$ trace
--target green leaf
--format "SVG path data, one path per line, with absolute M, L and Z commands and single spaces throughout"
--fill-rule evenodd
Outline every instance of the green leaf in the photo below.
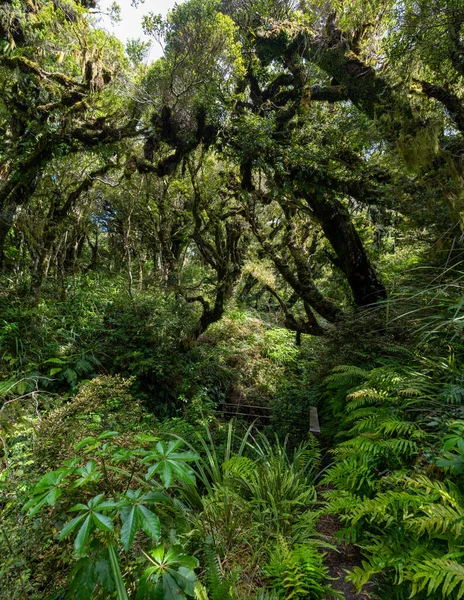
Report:
M 81 503 L 78 503 L 69 509 L 69 512 L 73 511 L 82 510 L 88 510 L 88 506 Z
M 164 555 L 164 546 L 161 544 L 149 552 L 150 556 L 155 560 L 153 561 L 160 563 L 163 561 Z
M 60 367 L 55 367 L 51 369 L 50 368 L 49 374 L 51 377 L 61 372 L 62 370 L 62 368 Z
M 153 539 L 155 540 L 159 539 L 160 535 L 160 521 L 157 515 L 144 506 L 142 505 L 138 505 L 139 512 L 139 518 L 141 526 L 144 532 Z
M 159 437 L 151 436 L 153 435 L 144 434 L 140 434 L 136 436 L 135 440 L 142 443 L 151 442 L 157 442 L 159 441 Z
M 86 600 L 91 597 L 95 587 L 94 566 L 92 561 L 89 557 L 85 557 L 79 560 L 78 560 L 70 574 L 70 580 L 65 598 L 65 600 Z
M 74 518 L 66 524 L 63 528 L 60 533 L 59 539 L 60 541 L 69 535 L 78 525 L 78 524 L 82 522 L 86 516 L 86 514 L 81 514 Z
M 66 363 L 66 361 L 61 360 L 63 359 L 55 358 L 51 358 L 44 361 L 44 364 L 52 363 L 53 364 L 60 364 L 65 365 Z
M 187 595 L 193 596 L 195 593 L 195 587 L 197 582 L 197 578 L 193 570 L 187 567 L 181 566 L 176 573 L 172 573 L 173 577 L 175 578 L 179 585 Z
M 164 600 L 183 600 L 186 598 L 185 595 L 180 588 L 178 583 L 171 574 L 167 573 L 163 573 L 163 584 Z
M 102 559 L 97 562 L 96 567 L 96 571 L 99 582 L 106 591 L 111 592 L 115 589 L 110 562 L 106 559 Z
M 120 570 L 118 557 L 115 548 L 113 544 L 110 544 L 108 547 L 109 558 L 113 577 L 115 584 L 117 595 L 118 600 L 129 600 L 125 587 L 121 572 Z
M 47 491 L 40 495 L 32 498 L 23 506 L 23 510 L 29 511 L 29 515 L 33 516 L 39 512 L 42 507 L 46 504 L 51 506 L 55 504 L 56 500 L 61 496 L 62 492 L 59 488 L 52 488 L 51 490 Z
M 115 431 L 105 431 L 97 437 L 98 440 L 102 440 L 113 437 L 119 435 L 119 432 Z
M 126 517 L 122 526 L 120 534 L 121 542 L 126 553 L 131 547 L 136 533 L 139 527 L 138 517 L 137 512 L 137 506 L 133 505 L 130 509 Z
M 164 486 L 169 489 L 171 483 L 172 483 L 173 474 L 173 470 L 171 465 L 170 465 L 168 461 L 163 461 L 161 467 L 160 477 L 162 481 Z
M 33 493 L 36 494 L 41 492 L 45 490 L 58 485 L 67 473 L 68 469 L 60 469 L 48 473 L 40 479 L 34 488 Z
M 79 441 L 73 448 L 77 451 L 90 444 L 90 443 L 94 443 L 96 442 L 96 438 L 91 436 L 88 436 Z
M 117 508 L 121 506 L 121 501 L 117 502 L 113 500 L 110 500 L 99 503 L 98 506 L 99 511 L 112 509 Z
M 102 499 L 104 498 L 104 494 L 99 494 L 91 499 L 88 503 L 88 507 L 93 509 L 97 508 L 97 507 Z M 88 461 L 91 462 L 95 462 L 93 461 Z
M 76 537 L 74 544 L 75 549 L 78 556 L 82 554 L 88 540 L 89 535 L 93 527 L 92 526 L 91 514 L 88 514 Z
M 110 532 L 114 532 L 114 526 L 111 518 L 98 512 L 93 512 L 93 520 L 95 524 L 100 530 Z

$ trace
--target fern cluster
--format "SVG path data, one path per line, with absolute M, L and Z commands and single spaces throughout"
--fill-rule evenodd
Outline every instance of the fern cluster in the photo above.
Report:
M 307 544 L 297 546 L 291 549 L 284 538 L 280 538 L 278 546 L 272 554 L 269 562 L 266 566 L 265 570 L 278 597 L 285 600 L 294 599 L 305 599 L 310 598 L 316 600 L 325 598 L 327 593 L 333 592 L 330 587 L 324 584 L 328 574 L 328 569 L 323 563 L 323 556 L 314 545 Z
M 327 392 L 334 408 L 338 408 L 343 395 L 343 421 L 338 444 L 333 450 L 334 461 L 323 481 L 332 489 L 327 494 L 328 510 L 339 515 L 343 525 L 342 533 L 346 539 L 359 545 L 365 557 L 361 566 L 355 568 L 348 578 L 359 590 L 369 581 L 376 583 L 383 598 L 444 598 L 458 599 L 464 596 L 464 528 L 464 486 L 460 476 L 464 457 L 464 424 L 462 420 L 464 385 L 463 368 L 456 368 L 456 362 L 446 359 L 417 358 L 406 364 L 391 360 L 371 370 L 349 366 L 336 368 L 327 380 Z
M 192 530 L 191 535 L 192 544 L 207 538 L 211 542 L 205 554 L 207 590 L 210 600 L 228 598 L 231 592 L 230 581 L 235 583 L 234 597 L 253 597 L 257 587 L 263 588 L 267 582 L 267 591 L 275 591 L 278 598 L 304 597 L 302 590 L 314 590 L 314 598 L 323 597 L 326 570 L 323 566 L 323 554 L 317 550 L 325 546 L 316 531 L 316 523 L 320 513 L 317 507 L 315 480 L 321 457 L 317 441 L 312 438 L 292 451 L 286 442 L 272 441 L 263 434 L 247 432 L 236 453 L 232 453 L 234 426 L 232 421 L 228 428 L 228 444 L 222 457 L 215 447 L 210 436 L 198 434 L 203 456 L 197 465 L 197 473 L 204 486 L 204 494 L 193 494 L 191 489 L 184 489 L 184 498 L 186 505 L 196 509 L 191 515 Z M 284 561 L 276 558 L 280 551 L 285 553 L 287 569 L 281 572 L 274 569 Z M 281 583 L 296 591 L 292 596 L 282 595 L 283 591 L 277 587 Z

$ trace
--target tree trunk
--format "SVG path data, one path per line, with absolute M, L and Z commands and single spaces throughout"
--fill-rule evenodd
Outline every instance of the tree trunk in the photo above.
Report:
M 5 249 L 7 237 L 12 227 L 17 207 L 14 203 L 13 205 L 6 206 L 0 213 L 0 270 L 3 270 L 5 267 Z
M 359 307 L 372 304 L 387 297 L 386 289 L 378 277 L 368 257 L 358 233 L 353 224 L 347 209 L 338 199 L 317 193 L 309 193 L 304 195 L 306 201 L 318 219 L 325 234 L 336 254 L 333 262 L 345 275 L 350 286 L 355 303 Z

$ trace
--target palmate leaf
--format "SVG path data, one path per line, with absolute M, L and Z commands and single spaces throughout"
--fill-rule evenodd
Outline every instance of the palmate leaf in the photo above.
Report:
M 93 523 L 91 518 L 91 514 L 88 514 L 85 518 L 84 522 L 79 530 L 74 543 L 75 550 L 77 555 L 80 556 L 82 555 L 87 543 L 90 533 L 93 528 Z
M 78 556 L 82 555 L 87 544 L 91 532 L 95 528 L 105 532 L 114 532 L 114 526 L 111 518 L 100 511 L 112 510 L 120 505 L 112 500 L 104 501 L 104 494 L 100 494 L 89 500 L 87 505 L 79 503 L 72 507 L 71 511 L 81 510 L 83 512 L 65 525 L 60 535 L 60 540 L 64 539 L 82 523 L 74 542 L 75 549 Z
M 87 462 L 85 466 L 80 468 L 76 469 L 76 473 L 81 476 L 73 485 L 73 487 L 80 487 L 90 482 L 97 482 L 102 478 L 102 474 L 97 465 L 96 461 L 92 459 Z
M 138 506 L 132 505 L 124 521 L 121 529 L 120 536 L 121 542 L 126 553 L 132 545 L 134 538 L 136 534 L 139 529 L 139 521 L 137 511 Z
M 145 504 L 152 504 L 158 501 L 163 501 L 166 499 L 164 495 L 153 493 L 142 495 L 142 489 L 127 491 L 125 500 L 128 504 L 122 507 L 120 514 L 123 524 L 121 531 L 121 542 L 126 552 L 128 551 L 132 544 L 137 531 L 141 529 L 150 537 L 155 540 L 159 539 L 160 531 L 160 521 L 156 514 L 151 511 Z
M 192 469 L 184 463 L 198 460 L 198 455 L 192 452 L 176 452 L 182 442 L 179 440 L 167 442 L 161 441 L 157 443 L 154 451 L 148 451 L 142 461 L 144 463 L 153 463 L 149 468 L 145 479 L 151 479 L 155 474 L 159 475 L 163 484 L 166 489 L 170 487 L 175 477 L 184 483 L 195 484 L 195 477 Z
M 58 486 L 66 476 L 72 474 L 75 470 L 73 466 L 62 468 L 55 471 L 50 472 L 43 476 L 35 486 L 32 492 L 32 496 L 23 507 L 23 510 L 28 511 L 30 516 L 34 515 L 46 504 L 51 506 L 55 504 L 56 500 L 61 496 L 62 492 Z
M 170 548 L 166 553 L 161 545 L 150 552 L 150 556 L 146 555 L 153 564 L 144 572 L 138 592 L 137 599 L 148 598 L 159 598 L 163 600 L 186 600 L 187 595 L 194 596 L 197 581 L 196 576 L 193 570 L 198 565 L 198 561 L 193 557 L 185 555 L 181 550 L 174 548 Z

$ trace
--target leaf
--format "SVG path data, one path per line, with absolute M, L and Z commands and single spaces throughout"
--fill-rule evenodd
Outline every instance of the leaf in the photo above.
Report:
M 33 493 L 35 494 L 50 488 L 58 485 L 61 481 L 66 473 L 67 469 L 60 469 L 48 473 L 40 479 L 34 488 Z
M 161 544 L 149 552 L 150 556 L 153 558 L 155 562 L 160 563 L 163 561 L 164 555 L 164 546 Z
M 55 358 L 51 358 L 44 361 L 44 364 L 52 363 L 53 364 L 57 364 L 66 365 L 66 361 L 61 360 L 63 359 Z
M 65 600 L 86 600 L 91 596 L 95 586 L 94 567 L 92 560 L 88 557 L 79 559 L 70 573 L 70 581 L 65 598 Z
M 139 442 L 143 443 L 150 442 L 157 442 L 159 441 L 159 437 L 151 436 L 153 435 L 143 434 L 139 434 L 134 438 Z
M 98 507 L 99 511 L 112 509 L 121 507 L 121 501 L 108 500 L 100 503 L 99 502 Z
M 178 583 L 171 574 L 167 572 L 163 574 L 163 584 L 164 600 L 185 600 L 185 594 L 181 590 Z
M 110 544 L 108 547 L 109 558 L 113 577 L 115 584 L 117 595 L 118 600 L 129 600 L 125 587 L 121 572 L 120 570 L 118 557 L 115 548 L 113 544 Z
M 91 443 L 95 443 L 97 438 L 90 436 L 84 438 L 73 447 L 77 451 L 81 449 L 85 446 Z
M 106 591 L 111 592 L 113 591 L 115 587 L 110 563 L 107 559 L 100 559 L 96 565 L 96 569 L 98 580 L 99 582 Z
M 93 520 L 95 524 L 100 530 L 110 532 L 114 532 L 114 526 L 111 518 L 98 512 L 93 512 Z
M 88 510 L 88 506 L 81 503 L 78 503 L 69 509 L 69 512 L 73 511 L 82 510 Z
M 89 535 L 92 529 L 92 525 L 91 514 L 88 514 L 76 537 L 74 544 L 75 549 L 78 556 L 82 554 L 88 540 Z
M 102 440 L 113 437 L 119 435 L 119 432 L 115 431 L 105 431 L 97 437 L 98 440 Z
M 98 495 L 92 498 L 88 503 L 88 507 L 93 509 L 97 507 L 100 503 L 104 496 L 104 494 L 98 494 Z M 96 461 L 88 461 L 90 462 L 86 464 L 88 465 L 91 462 L 95 463 L 94 462 Z
M 171 465 L 170 465 L 168 461 L 163 461 L 161 468 L 160 477 L 162 481 L 164 486 L 169 489 L 171 483 L 172 483 L 173 474 L 173 470 Z
M 76 528 L 78 524 L 82 522 L 86 516 L 86 514 L 81 514 L 74 518 L 66 524 L 63 528 L 60 533 L 59 539 L 60 541 L 64 539 L 66 537 Z
M 197 580 L 196 575 L 191 568 L 181 566 L 175 574 L 173 572 L 173 576 L 187 595 L 194 596 Z
M 53 488 L 50 490 L 45 492 L 37 497 L 37 495 L 31 499 L 24 505 L 23 510 L 29 511 L 29 516 L 33 516 L 39 512 L 42 507 L 46 504 L 51 506 L 55 504 L 56 500 L 61 496 L 62 492 L 59 488 Z
M 125 519 L 121 529 L 120 536 L 123 547 L 126 552 L 129 550 L 132 545 L 135 535 L 139 527 L 138 517 L 137 512 L 137 506 L 133 505 L 130 509 Z
M 144 506 L 139 504 L 138 508 L 140 512 L 139 517 L 140 523 L 143 530 L 147 535 L 153 539 L 157 540 L 160 536 L 160 521 L 157 515 Z

